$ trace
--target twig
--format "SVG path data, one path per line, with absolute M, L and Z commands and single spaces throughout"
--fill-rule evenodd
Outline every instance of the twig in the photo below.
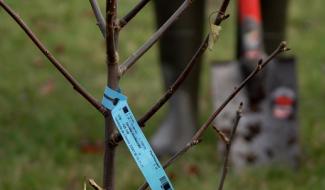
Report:
M 64 68 L 61 64 L 50 52 L 35 35 L 27 25 L 12 8 L 8 5 L 2 0 L 0 0 L 0 5 L 15 21 L 23 30 L 38 48 L 48 59 L 57 70 L 64 76 L 77 92 L 89 102 L 94 107 L 104 115 L 108 114 L 107 113 L 107 110 L 93 97 L 89 94 L 73 76 Z
M 287 46 L 286 42 L 281 42 L 277 49 L 264 61 L 260 60 L 256 67 L 247 78 L 243 80 L 239 86 L 239 87 L 235 88 L 234 90 L 227 98 L 218 108 L 208 119 L 198 130 L 194 135 L 190 141 L 190 142 L 186 144 L 183 148 L 172 156 L 163 166 L 166 168 L 169 166 L 185 153 L 193 146 L 192 144 L 199 141 L 206 130 L 211 124 L 213 121 L 236 95 L 237 95 L 244 86 L 252 79 L 275 57 L 280 53 L 283 52 L 290 50 Z M 147 187 L 146 183 L 140 187 Z
M 243 104 L 241 103 L 236 113 L 236 116 L 234 124 L 229 138 L 229 141 L 225 143 L 226 147 L 226 151 L 224 157 L 224 161 L 223 168 L 219 184 L 218 190 L 222 190 L 224 185 L 224 182 L 226 178 L 228 171 L 228 165 L 230 152 L 234 137 L 237 130 L 238 125 L 240 120 L 242 116 L 242 110 Z
M 96 19 L 97 23 L 98 26 L 101 32 L 105 39 L 106 35 L 106 23 L 105 19 L 102 14 L 100 9 L 100 5 L 99 7 L 97 0 L 89 0 L 90 3 Z
M 94 180 L 95 179 L 89 179 L 88 182 L 91 187 L 96 190 L 105 190 L 99 186 Z
M 147 3 L 151 1 L 149 0 L 141 0 L 132 10 L 121 19 L 120 18 L 119 25 L 119 29 L 123 28 L 123 27 L 135 17 L 147 4 Z
M 210 125 L 213 121 L 220 113 L 225 107 L 240 91 L 247 83 L 248 82 L 252 79 L 275 57 L 280 53 L 283 52 L 288 51 L 287 45 L 286 42 L 281 42 L 277 49 L 263 62 L 263 60 L 260 60 L 256 67 L 246 79 L 242 81 L 239 87 L 235 88 L 234 90 L 228 97 L 220 106 L 209 118 L 205 124 L 197 131 L 192 140 L 195 140 L 200 139 L 200 138 L 204 132 Z
M 117 0 L 106 0 L 106 45 L 107 67 L 107 85 L 112 89 L 117 89 L 119 84 L 118 63 L 118 54 L 116 48 L 118 40 L 117 40 L 115 24 L 117 12 Z M 105 190 L 115 190 L 115 180 L 114 176 L 115 170 L 115 158 L 116 146 L 109 143 L 110 135 L 113 134 L 116 129 L 111 114 L 108 114 L 105 118 L 105 146 L 104 161 L 103 182 L 103 186 Z
M 225 134 L 214 125 L 213 124 L 213 128 L 217 133 L 220 139 L 226 144 L 228 144 L 230 141 L 230 139 L 228 138 L 226 134 Z
M 151 36 L 148 41 L 144 44 L 125 61 L 120 67 L 120 76 L 126 73 L 126 71 L 130 69 L 136 62 L 138 60 L 155 44 L 166 31 L 185 11 L 193 2 L 195 0 L 185 0 L 182 4 L 168 20 Z
M 184 81 L 192 70 L 197 61 L 203 54 L 207 49 L 208 48 L 209 34 L 202 43 L 183 71 L 172 85 L 165 93 L 150 109 L 145 115 L 138 120 L 139 127 L 140 126 L 145 128 L 145 124 L 159 109 L 169 100 L 179 87 Z M 215 25 L 220 25 L 228 16 L 224 14 L 226 11 L 230 0 L 224 0 L 221 6 L 217 16 L 215 20 Z M 115 133 L 117 134 L 112 135 L 111 141 L 110 139 L 111 144 L 117 144 L 121 141 L 123 140 L 121 135 L 119 133 Z

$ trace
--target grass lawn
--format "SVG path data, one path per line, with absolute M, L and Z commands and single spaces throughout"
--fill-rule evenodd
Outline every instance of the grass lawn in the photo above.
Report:
M 95 179 L 100 185 L 102 180 L 102 154 L 89 155 L 80 152 L 79 145 L 84 140 L 102 140 L 104 135 L 102 116 L 79 96 L 55 69 L 49 63 L 4 11 L 0 9 L 0 189 L 6 190 L 17 189 L 44 189 L 48 190 L 63 189 L 81 189 L 85 177 Z M 277 168 L 254 170 L 242 175 L 230 174 L 225 189 L 298 190 L 321 190 L 325 189 L 325 121 L 325 53 L 325 29 L 323 8 L 325 4 L 323 0 L 296 0 L 291 2 L 288 30 L 288 41 L 293 54 L 297 56 L 299 63 L 299 70 L 301 141 L 304 152 L 303 164 L 300 170 L 294 171 Z M 46 45 L 78 80 L 97 98 L 101 98 L 106 79 L 106 72 L 104 48 L 104 42 L 94 20 L 88 1 L 41 0 L 6 0 L 14 8 Z M 202 144 L 192 150 L 168 171 L 172 177 L 176 189 L 198 189 L 211 190 L 215 189 L 219 179 L 220 161 L 216 152 L 216 137 L 209 133 Z M 128 95 L 130 104 L 137 116 L 141 116 L 155 101 L 162 93 L 156 46 L 145 55 L 121 82 L 122 89 Z M 209 63 L 215 59 L 232 59 L 234 54 L 234 20 L 234 16 L 223 25 L 223 32 L 215 50 L 207 53 L 204 65 L 203 89 L 201 95 L 201 123 L 211 114 Z M 154 15 L 150 4 L 144 11 L 121 32 L 120 51 L 121 60 L 125 59 L 145 41 L 154 30 Z M 124 144 L 118 148 L 117 170 L 117 189 L 136 189 L 144 180 L 126 148 Z M 145 133 L 150 136 L 163 117 L 167 109 L 163 109 L 149 123 Z M 138 0 L 120 1 L 120 15 L 124 15 Z M 229 13 L 235 12 L 233 4 Z

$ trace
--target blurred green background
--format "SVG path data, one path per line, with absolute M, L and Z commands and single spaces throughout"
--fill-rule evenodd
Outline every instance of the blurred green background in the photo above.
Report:
M 49 63 L 5 12 L 0 9 L 0 189 L 8 190 L 13 189 L 81 189 L 85 177 L 95 179 L 100 185 L 102 181 L 102 153 L 92 154 L 85 154 L 80 151 L 80 144 L 85 141 L 101 141 L 104 135 L 103 120 L 100 114 L 79 96 L 55 69 Z M 325 56 L 323 52 L 325 47 L 324 0 L 307 1 L 303 0 L 291 1 L 287 40 L 298 60 L 300 99 L 301 142 L 304 153 L 302 167 L 297 171 L 292 171 L 281 168 L 257 169 L 240 175 L 231 173 L 226 181 L 225 189 L 249 189 L 274 190 L 325 189 L 325 131 Z M 7 2 L 17 11 L 44 43 L 79 81 L 97 98 L 101 98 L 106 79 L 106 72 L 104 48 L 104 42 L 96 25 L 88 1 L 71 1 L 61 0 L 51 1 L 27 0 L 29 1 L 13 0 Z M 206 135 L 204 142 L 192 150 L 169 170 L 176 189 L 199 189 L 210 190 L 215 189 L 218 183 L 221 163 L 216 151 L 216 136 L 212 132 Z M 157 46 L 148 52 L 121 82 L 121 86 L 129 98 L 129 102 L 135 112 L 135 116 L 140 116 L 152 105 L 162 92 L 157 55 Z M 201 104 L 201 123 L 212 113 L 210 89 L 210 64 L 213 59 L 233 59 L 235 47 L 235 26 L 234 3 L 228 12 L 233 15 L 224 25 L 220 40 L 214 50 L 206 53 L 200 100 Z M 152 5 L 150 5 L 120 33 L 120 56 L 122 61 L 141 45 L 154 31 L 154 17 Z M 143 180 L 125 145 L 118 148 L 117 169 L 117 189 L 137 189 Z M 162 109 L 148 124 L 145 132 L 149 137 L 162 118 L 166 109 Z M 120 1 L 119 16 L 123 16 L 138 0 Z M 210 12 L 219 3 L 209 0 Z M 100 1 L 103 8 L 105 1 Z

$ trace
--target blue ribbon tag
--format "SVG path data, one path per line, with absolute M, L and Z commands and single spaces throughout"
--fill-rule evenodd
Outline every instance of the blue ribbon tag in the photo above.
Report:
M 127 102 L 127 97 L 122 94 L 107 87 L 106 87 L 103 100 L 102 101 L 102 105 L 111 111 L 112 116 L 116 126 L 123 138 L 127 146 L 138 166 L 152 190 L 174 190 L 169 179 L 160 163 L 147 140 L 139 126 Z

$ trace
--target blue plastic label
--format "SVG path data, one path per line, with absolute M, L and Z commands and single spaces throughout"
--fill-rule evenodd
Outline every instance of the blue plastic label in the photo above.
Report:
M 173 190 L 172 186 L 169 179 L 160 163 L 143 133 L 134 116 L 127 102 L 127 98 L 122 94 L 109 88 L 106 88 L 104 96 L 102 103 L 106 108 L 111 110 L 112 117 L 117 127 L 125 142 L 133 157 L 152 190 Z

